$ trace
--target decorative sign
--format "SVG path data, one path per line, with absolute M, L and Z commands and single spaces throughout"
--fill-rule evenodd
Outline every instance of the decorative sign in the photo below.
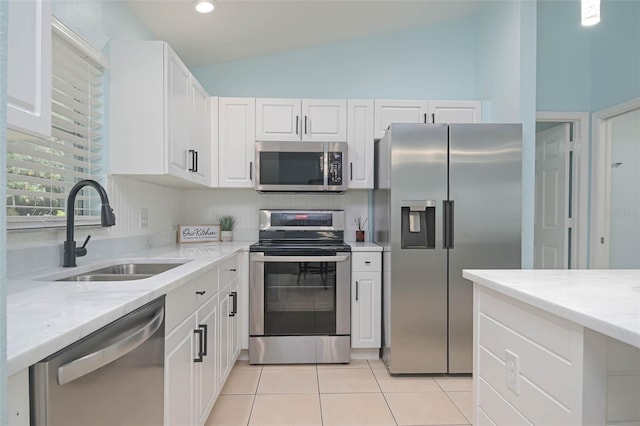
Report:
M 178 225 L 178 233 L 177 242 L 180 243 L 203 242 L 212 242 L 219 241 L 220 237 L 220 229 L 219 225 Z

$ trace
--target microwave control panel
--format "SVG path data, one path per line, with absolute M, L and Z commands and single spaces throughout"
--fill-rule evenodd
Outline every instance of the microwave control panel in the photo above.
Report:
M 343 174 L 342 165 L 342 152 L 328 152 L 328 186 L 337 186 L 342 185 Z

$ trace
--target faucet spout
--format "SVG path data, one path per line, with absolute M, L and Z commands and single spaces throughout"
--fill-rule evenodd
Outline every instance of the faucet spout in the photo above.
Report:
M 111 207 L 109 201 L 106 191 L 99 183 L 93 180 L 82 180 L 75 184 L 69 192 L 66 206 L 67 214 L 66 239 L 64 243 L 64 250 L 63 267 L 76 267 L 76 257 L 86 255 L 86 248 L 77 249 L 74 239 L 74 229 L 75 201 L 78 193 L 84 186 L 91 186 L 97 191 L 100 197 L 102 205 L 101 210 L 101 226 L 108 227 L 115 225 L 115 216 Z

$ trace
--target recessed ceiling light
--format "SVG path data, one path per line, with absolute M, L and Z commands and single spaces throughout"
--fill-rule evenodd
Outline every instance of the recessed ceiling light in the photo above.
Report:
M 197 12 L 202 13 L 209 13 L 213 11 L 215 7 L 213 1 L 211 0 L 196 0 L 194 3 L 194 7 Z
M 597 24 L 600 20 L 600 0 L 581 0 L 581 24 L 584 26 L 589 26 Z

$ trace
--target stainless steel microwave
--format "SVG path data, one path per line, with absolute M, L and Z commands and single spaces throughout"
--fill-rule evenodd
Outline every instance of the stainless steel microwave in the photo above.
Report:
M 346 173 L 347 167 L 347 144 L 335 142 L 261 141 L 255 143 L 255 189 L 260 192 L 329 192 L 340 193 L 346 191 L 348 182 Z

